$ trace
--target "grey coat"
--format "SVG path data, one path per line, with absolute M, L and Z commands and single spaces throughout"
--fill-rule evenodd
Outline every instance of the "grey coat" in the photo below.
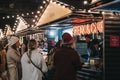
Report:
M 9 76 L 9 80 L 19 80 L 18 75 L 18 70 L 20 62 L 20 55 L 18 51 L 13 49 L 14 48 L 9 47 L 6 55 L 7 59 L 8 71 Z

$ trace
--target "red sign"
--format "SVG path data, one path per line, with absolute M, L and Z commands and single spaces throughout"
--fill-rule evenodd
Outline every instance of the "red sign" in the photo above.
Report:
M 120 37 L 118 36 L 111 35 L 110 38 L 110 46 L 113 47 L 119 47 L 120 46 L 119 42 L 120 44 Z

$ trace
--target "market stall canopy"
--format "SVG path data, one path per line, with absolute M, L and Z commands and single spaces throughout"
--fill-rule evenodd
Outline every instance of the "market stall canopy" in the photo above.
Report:
M 50 2 L 43 14 L 36 25 L 37 26 L 41 26 L 41 25 L 49 23 L 58 19 L 71 13 L 72 11 L 69 9 L 64 7 L 66 6 L 63 6 L 59 5 L 54 2 Z
M 18 29 L 14 29 L 17 31 L 14 32 L 18 33 L 17 32 L 28 28 L 26 21 L 21 17 L 19 17 L 17 18 L 19 22 L 17 26 L 15 27 Z
M 73 12 L 71 13 L 56 20 L 48 23 L 46 24 L 41 25 L 40 27 L 38 26 L 37 28 L 41 29 L 45 29 L 46 27 L 46 29 L 50 27 L 57 28 L 68 28 L 74 25 L 82 25 L 91 23 L 96 22 L 103 20 L 103 18 L 102 14 L 94 13 L 83 13 L 77 12 Z

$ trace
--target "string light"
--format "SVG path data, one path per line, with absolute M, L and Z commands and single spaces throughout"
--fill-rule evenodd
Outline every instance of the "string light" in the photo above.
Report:
M 88 1 L 84 1 L 84 5 L 88 4 Z
M 36 18 L 39 16 L 35 15 L 35 19 Z
M 5 19 L 5 17 L 2 18 Z
M 35 22 L 35 19 L 33 19 L 33 22 Z
M 7 16 L 7 18 L 10 18 L 10 16 Z
M 43 1 L 43 4 L 47 3 L 45 2 L 47 1 Z
M 29 13 L 26 14 L 29 15 Z
M 24 14 L 21 15 L 24 16 Z
M 30 13 L 33 14 L 34 14 L 34 12 Z
M 13 18 L 16 16 L 12 15 L 12 19 Z
M 40 13 L 40 11 L 37 11 L 37 13 Z
M 40 6 L 40 10 L 41 9 L 44 7 Z

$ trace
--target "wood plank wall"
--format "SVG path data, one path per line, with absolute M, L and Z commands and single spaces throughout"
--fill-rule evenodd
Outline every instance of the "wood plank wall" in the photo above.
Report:
M 104 38 L 104 58 L 105 60 L 104 59 L 105 65 L 105 72 L 104 76 L 105 75 L 104 77 L 106 77 L 103 79 L 108 80 L 120 80 L 120 16 L 106 15 L 105 15 L 104 19 L 105 17 L 105 26 L 103 27 L 105 27 L 104 31 L 105 29 Z M 110 36 L 119 36 L 119 44 L 118 42 L 119 46 L 115 47 L 110 46 Z

